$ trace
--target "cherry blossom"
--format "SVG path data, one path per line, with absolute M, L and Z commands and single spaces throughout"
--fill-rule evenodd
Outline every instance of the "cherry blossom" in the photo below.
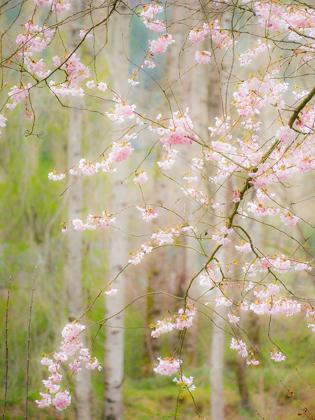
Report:
M 57 410 L 65 410 L 71 403 L 71 396 L 70 396 L 68 391 L 66 390 L 63 391 L 56 394 L 54 399 L 52 400 L 52 404 L 54 405 Z
M 231 340 L 230 347 L 230 348 L 234 350 L 244 358 L 248 356 L 248 352 L 246 344 L 241 340 L 238 340 L 233 337 Z
M 136 173 L 136 177 L 134 179 L 134 183 L 138 185 L 140 185 L 148 181 L 148 177 L 146 172 L 145 171 L 141 171 L 141 172 Z
M 154 212 L 154 210 L 150 208 L 148 209 L 145 207 L 141 207 L 137 206 L 136 208 L 141 212 L 141 217 L 144 221 L 149 222 L 157 218 L 158 217 L 158 213 Z
M 156 368 L 152 369 L 157 373 L 161 375 L 165 375 L 170 376 L 174 374 L 175 373 L 177 373 L 180 368 L 180 363 L 181 365 L 182 361 L 178 359 L 176 360 L 172 358 L 168 358 L 162 359 L 159 356 L 158 361 L 159 359 L 159 364 Z
M 119 289 L 110 289 L 109 291 L 105 291 L 104 293 L 110 296 L 115 296 L 117 294 L 118 290 Z
M 188 378 L 183 375 L 181 375 L 179 379 L 175 378 L 174 377 L 173 382 L 177 383 L 177 384 L 182 386 L 182 387 L 186 388 L 191 392 L 195 390 L 196 388 L 196 387 L 193 383 L 193 379 L 195 379 L 191 376 Z
M 197 50 L 195 54 L 195 57 L 196 61 L 200 64 L 208 64 L 210 62 L 211 56 L 211 52 L 207 51 L 199 51 Z
M 242 240 L 242 245 L 238 246 L 237 245 L 235 246 L 236 250 L 237 250 L 243 253 L 248 253 L 252 251 L 251 246 L 249 242 L 243 241 Z
M 150 49 L 151 53 L 156 54 L 160 54 L 164 53 L 171 44 L 175 42 L 175 41 L 170 34 L 167 34 L 159 36 L 158 40 L 151 40 L 149 41 L 150 45 Z
M 285 354 L 284 356 L 280 351 L 269 351 L 270 355 L 270 358 L 276 362 L 280 362 L 285 360 L 286 358 Z

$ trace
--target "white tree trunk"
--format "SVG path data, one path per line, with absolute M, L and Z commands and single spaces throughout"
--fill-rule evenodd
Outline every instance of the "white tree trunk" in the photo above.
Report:
M 124 368 L 124 311 L 109 321 L 106 328 L 105 349 L 105 358 L 104 362 L 105 370 L 105 420 L 123 420 L 123 390 Z M 129 50 L 129 22 L 128 11 L 125 7 L 121 6 L 118 13 L 113 14 L 109 27 L 109 39 L 111 50 L 110 56 L 111 62 L 109 62 L 114 88 L 120 95 L 124 95 L 128 87 L 129 66 L 125 55 Z M 128 261 L 128 236 L 117 230 L 111 230 L 108 258 L 109 264 L 107 280 L 114 279 Z M 128 187 L 127 182 L 121 183 L 129 174 L 128 164 L 120 165 L 117 172 L 113 177 L 111 212 L 116 212 L 126 207 L 128 199 Z M 126 277 L 123 271 L 112 286 L 119 290 L 115 296 L 106 296 L 106 318 L 111 317 L 125 306 L 125 285 Z M 128 231 L 128 220 L 123 212 L 119 220 L 119 228 L 123 231 Z M 107 327 L 114 326 L 119 328 Z
M 224 420 L 224 388 L 223 381 L 224 359 L 224 330 L 223 332 L 224 325 L 224 321 L 222 317 L 224 314 L 224 307 L 220 306 L 216 308 L 216 314 L 214 314 L 212 318 L 214 323 L 212 331 L 211 353 L 210 360 L 210 373 L 211 395 L 211 420 Z
M 71 321 L 78 318 L 82 315 L 83 304 L 82 287 L 82 233 L 69 228 L 67 235 L 67 259 L 65 267 L 65 276 L 67 285 L 68 305 L 69 317 Z M 82 98 L 73 98 L 70 104 L 68 134 L 67 157 L 67 167 L 69 168 L 78 163 L 82 155 L 82 132 L 83 128 L 82 113 L 79 109 L 83 107 L 84 102 Z M 75 374 L 75 400 L 76 420 L 91 420 L 91 376 L 89 370 L 84 368 Z M 74 184 L 67 190 L 68 198 L 67 219 L 71 220 L 82 217 L 83 203 L 83 186 L 80 180 L 74 183 L 74 177 L 68 182 Z M 70 43 L 69 47 L 71 52 L 76 46 L 78 37 L 79 29 L 81 29 L 80 20 L 71 22 L 70 33 Z M 81 6 L 78 2 L 73 4 L 74 12 L 80 11 Z M 82 339 L 85 343 L 85 337 L 82 333 Z

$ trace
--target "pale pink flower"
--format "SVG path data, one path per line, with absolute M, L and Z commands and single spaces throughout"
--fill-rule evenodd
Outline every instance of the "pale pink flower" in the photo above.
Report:
M 241 318 L 235 315 L 236 314 L 228 313 L 228 317 L 229 323 L 237 323 L 240 319 Z
M 89 80 L 86 84 L 87 88 L 92 89 L 94 89 L 96 86 L 95 82 L 92 80 L 90 82 Z
M 170 34 L 166 34 L 161 36 L 160 36 L 158 40 L 149 40 L 150 45 L 150 49 L 151 53 L 156 54 L 160 54 L 165 52 L 168 47 L 169 46 L 173 43 L 175 42 Z
M 57 391 L 61 388 L 60 387 L 59 385 L 55 385 L 53 381 L 49 380 L 44 380 L 42 381 L 45 387 L 50 393 L 54 393 L 59 392 Z
M 142 172 L 136 173 L 136 177 L 134 179 L 134 183 L 138 185 L 140 185 L 148 181 L 148 177 L 145 171 L 140 171 Z
M 243 244 L 239 246 L 235 246 L 236 250 L 237 250 L 243 253 L 248 253 L 252 251 L 251 246 L 249 242 L 242 241 L 244 242 L 241 243 Z
M 74 371 L 75 372 L 80 371 L 83 369 L 81 368 L 80 367 L 80 362 L 81 364 L 80 360 L 76 359 L 71 363 L 69 363 L 69 365 L 70 369 Z
M 293 214 L 288 211 L 290 210 L 286 210 L 285 213 L 280 215 L 281 222 L 282 221 L 286 226 L 290 227 L 294 226 L 298 223 L 299 219 L 298 217 L 293 215 Z
M 216 302 L 216 306 L 229 306 L 233 305 L 233 301 L 232 301 L 229 299 L 223 296 L 221 297 L 217 297 L 215 298 Z
M 41 400 L 36 400 L 34 401 L 38 404 L 38 408 L 42 408 L 46 407 L 50 405 L 52 401 L 51 400 L 51 395 L 49 394 L 44 393 L 40 393 L 40 394 L 42 398 Z
M 88 34 L 86 33 L 90 30 L 88 29 L 83 29 L 85 30 L 80 30 L 79 35 L 79 36 L 82 40 L 85 36 L 85 39 L 88 39 L 93 37 L 94 36 L 90 33 Z
M 60 173 L 53 171 L 55 172 L 50 172 L 48 175 L 48 179 L 52 180 L 53 181 L 58 181 L 63 179 L 66 178 L 66 174 L 62 172 Z
M 151 238 L 152 240 L 156 240 L 159 246 L 167 244 L 170 244 L 174 242 L 173 235 L 173 233 L 171 232 L 160 231 L 157 233 L 152 234 Z
M 118 290 L 119 289 L 112 289 L 108 291 L 103 292 L 106 294 L 110 296 L 115 296 L 117 294 Z
M 53 360 L 46 357 L 42 357 L 41 362 L 41 364 L 48 366 L 52 364 L 53 362 Z
M 276 362 L 280 362 L 285 360 L 286 358 L 286 356 L 281 353 L 283 352 L 277 351 L 269 351 L 270 355 L 270 358 Z
M 165 375 L 170 376 L 177 372 L 180 368 L 180 363 L 181 365 L 182 361 L 178 359 L 176 360 L 172 358 L 167 358 L 161 359 L 159 356 L 158 361 L 159 359 L 159 364 L 156 368 L 152 369 L 157 373 L 161 375 Z
M 244 358 L 248 356 L 248 352 L 246 344 L 241 340 L 238 340 L 234 338 L 232 338 L 230 346 L 231 349 L 233 349 Z
M 188 378 L 183 375 L 178 379 L 176 378 L 173 379 L 173 382 L 177 383 L 177 384 L 182 386 L 185 388 L 189 388 L 187 389 L 191 392 L 195 390 L 196 388 L 196 387 L 193 383 L 193 377 L 191 376 Z
M 206 51 L 199 51 L 197 50 L 195 54 L 195 57 L 196 61 L 200 64 L 208 64 L 210 62 L 211 56 L 211 52 L 204 50 Z
M 106 83 L 102 82 L 98 84 L 97 87 L 100 91 L 104 92 L 108 89 L 108 85 Z
M 85 328 L 85 326 L 80 324 L 77 322 L 72 322 L 74 323 L 70 323 L 66 324 L 66 325 L 62 331 L 62 337 L 67 340 L 70 340 L 77 337 Z
M 52 400 L 52 404 L 54 405 L 56 409 L 61 411 L 62 410 L 66 409 L 71 403 L 71 396 L 70 396 L 68 391 L 66 390 L 63 391 L 56 394 L 54 399 Z
M 118 142 L 113 142 L 112 146 L 112 150 L 109 154 L 109 160 L 113 162 L 118 163 L 122 161 L 127 159 L 129 156 L 134 150 L 132 147 L 130 142 L 126 142 L 122 143 Z
M 141 212 L 141 216 L 140 216 L 144 221 L 149 222 L 153 220 L 158 217 L 158 213 L 154 212 L 154 210 L 149 208 L 136 206 L 137 209 Z
M 157 325 L 155 326 L 155 330 L 151 332 L 151 336 L 154 338 L 158 338 L 161 335 L 167 333 L 171 331 L 175 328 L 175 325 L 172 323 L 168 321 L 157 321 Z

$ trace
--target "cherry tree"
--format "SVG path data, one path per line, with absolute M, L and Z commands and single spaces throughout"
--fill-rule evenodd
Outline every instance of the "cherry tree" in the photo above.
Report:
M 231 351 L 235 351 L 254 369 L 260 360 L 260 354 L 251 338 L 242 327 L 242 319 L 249 311 L 263 317 L 293 316 L 302 312 L 311 335 L 315 330 L 315 302 L 303 289 L 303 281 L 312 274 L 313 259 L 307 247 L 314 226 L 305 211 L 305 203 L 313 197 L 295 193 L 297 200 L 290 202 L 295 185 L 301 186 L 314 166 L 315 87 L 312 76 L 315 47 L 315 9 L 311 4 L 285 1 L 169 1 L 136 3 L 119 1 L 81 2 L 77 0 L 35 0 L 32 9 L 23 10 L 23 3 L 14 5 L 16 14 L 2 34 L 2 96 L 0 126 L 4 129 L 10 122 L 10 113 L 16 106 L 23 106 L 32 132 L 36 129 L 36 111 L 32 105 L 32 92 L 42 89 L 50 90 L 52 101 L 71 108 L 70 98 L 90 97 L 89 106 L 79 104 L 80 112 L 98 112 L 112 125 L 111 142 L 103 132 L 99 137 L 100 154 L 89 158 L 82 156 L 70 167 L 51 171 L 47 177 L 53 182 L 67 178 L 76 182 L 79 177 L 107 177 L 113 179 L 116 197 L 113 206 L 63 223 L 62 230 L 67 236 L 69 230 L 80 232 L 99 229 L 111 230 L 111 241 L 120 240 L 122 245 L 113 245 L 111 276 L 83 314 L 93 310 L 93 304 L 105 294 L 107 300 L 116 299 L 120 307 L 112 305 L 98 325 L 83 325 L 80 316 L 63 328 L 60 349 L 48 353 L 41 361 L 49 370 L 41 397 L 36 401 L 40 409 L 53 404 L 59 410 L 65 410 L 71 402 L 71 396 L 62 380 L 61 365 L 67 365 L 74 375 L 82 369 L 101 370 L 101 364 L 93 355 L 93 349 L 83 346 L 82 333 L 88 328 L 123 327 L 122 314 L 126 308 L 137 303 L 145 294 L 126 304 L 119 298 L 131 272 L 162 247 L 173 247 L 180 253 L 184 247 L 197 255 L 199 266 L 191 275 L 182 296 L 172 295 L 167 289 L 153 292 L 179 303 L 179 309 L 151 322 L 151 338 L 158 341 L 161 335 L 179 331 L 179 342 L 172 354 L 161 354 L 152 368 L 156 374 L 169 376 L 179 390 L 186 389 L 193 399 L 195 385 L 184 356 L 186 333 L 194 323 L 197 314 L 217 323 L 229 338 Z M 220 94 L 216 105 L 217 115 L 203 115 L 203 122 L 189 107 L 199 107 L 196 85 L 188 89 L 187 77 L 202 66 L 208 69 L 199 80 L 201 91 L 207 89 L 207 75 L 216 71 Z M 148 30 L 141 62 L 135 63 L 127 48 L 121 22 L 139 19 Z M 96 50 L 92 43 L 100 36 L 114 47 L 111 80 L 98 80 L 94 67 L 102 48 Z M 151 184 L 157 171 L 176 195 L 174 200 L 155 202 Z M 129 256 L 126 251 L 127 221 L 131 218 L 142 224 L 139 242 L 133 241 Z M 286 355 L 276 337 L 270 337 L 270 347 L 260 349 L 276 363 L 285 361 Z M 84 23 L 70 43 L 63 39 L 63 32 L 72 30 L 74 21 Z M 145 77 L 151 80 L 145 99 L 137 102 L 137 93 Z M 266 247 L 256 233 L 270 237 L 278 233 L 281 239 Z M 93 57 L 88 63 L 81 60 L 82 48 L 92 49 Z M 11 3 L 7 0 L 1 7 L 4 14 L 11 12 Z M 164 98 L 158 104 L 150 101 L 156 91 Z M 292 272 L 298 272 L 298 288 L 291 283 Z M 137 159 L 135 149 L 144 151 L 144 158 Z M 9 83 L 11 75 L 19 77 L 15 86 Z M 164 71 L 172 66 L 179 70 L 167 75 Z M 155 148 L 160 150 L 159 159 L 153 162 Z M 179 52 L 175 57 L 169 53 L 175 46 Z M 158 225 L 159 218 L 169 221 L 167 225 Z M 130 74 L 124 78 L 126 66 L 130 68 Z M 195 104 L 188 99 L 193 94 Z

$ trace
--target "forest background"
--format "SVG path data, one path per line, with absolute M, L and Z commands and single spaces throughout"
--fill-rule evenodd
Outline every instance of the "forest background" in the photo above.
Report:
M 1 273 L 0 318 L 2 323 L 0 348 L 1 394 L 2 404 L 4 399 L 6 360 L 5 326 L 8 292 L 10 286 L 8 326 L 9 369 L 7 419 L 25 419 L 26 382 L 29 382 L 29 419 L 76 419 L 76 402 L 64 414 L 50 410 L 39 410 L 34 402 L 38 397 L 44 370 L 40 364 L 40 355 L 55 347 L 60 341 L 60 331 L 68 319 L 69 315 L 65 267 L 67 263 L 67 236 L 62 234 L 60 224 L 67 219 L 68 193 L 62 194 L 67 184 L 53 183 L 46 176 L 52 169 L 67 167 L 71 109 L 62 107 L 47 90 L 39 90 L 32 95 L 33 108 L 37 109 L 35 130 L 30 134 L 30 124 L 25 120 L 23 107 L 18 107 L 11 113 L 10 122 L 2 134 L 0 145 L 0 214 L 1 238 L 0 253 Z M 313 337 L 298 315 L 291 319 L 273 318 L 272 335 L 276 336 L 287 356 L 285 363 L 279 365 L 263 356 L 258 366 L 248 368 L 243 360 L 229 348 L 229 340 L 225 340 L 219 349 L 224 355 L 223 367 L 225 412 L 226 420 L 257 418 L 287 420 L 296 418 L 302 406 L 287 392 L 291 389 L 311 411 L 315 410 L 314 391 L 308 383 L 314 382 Z M 168 379 L 153 374 L 152 344 L 148 342 L 148 323 L 163 317 L 167 311 L 174 312 L 176 305 L 172 302 L 156 303 L 147 297 L 125 311 L 124 412 L 127 419 L 172 418 L 176 404 L 177 390 Z M 157 258 L 149 258 L 145 265 L 128 272 L 125 300 L 129 302 L 151 290 L 167 283 L 170 291 L 181 293 L 187 281 L 187 270 L 181 258 L 171 248 Z M 198 408 L 208 418 L 210 411 L 210 359 L 213 325 L 207 317 L 198 317 L 197 325 L 193 326 L 187 353 L 190 358 L 190 372 L 194 377 L 197 388 L 194 395 Z M 106 231 L 91 231 L 82 235 L 81 268 L 83 291 L 83 308 L 87 307 L 108 280 L 108 263 L 109 237 Z M 104 148 L 100 144 L 105 137 L 108 145 L 112 140 L 107 136 L 113 136 L 111 124 L 97 113 L 84 112 L 82 116 L 82 155 L 92 160 Z M 83 214 L 107 208 L 113 193 L 113 182 L 108 175 L 80 179 L 83 197 Z M 205 126 L 214 125 L 214 118 L 220 111 L 217 100 L 222 94 L 218 89 L 215 73 L 210 71 L 201 75 L 206 112 L 199 116 Z M 121 37 L 130 60 L 128 72 L 132 72 L 132 63 L 138 61 L 148 35 L 139 18 L 133 16 L 128 32 Z M 270 345 L 267 334 L 270 320 L 251 314 L 247 316 L 245 328 L 254 336 L 257 347 Z M 177 75 L 170 51 L 161 59 L 168 68 L 168 77 L 176 79 L 175 96 L 193 111 L 199 96 L 182 93 L 183 87 Z M 104 374 L 95 372 L 92 376 L 92 402 L 93 418 L 101 419 L 104 411 Z M 112 80 L 110 53 L 107 44 L 97 61 L 97 73 L 100 80 Z M 309 196 L 314 184 L 314 174 L 308 171 L 301 188 L 291 188 L 288 204 L 304 195 Z M 195 408 L 189 394 L 182 392 L 180 400 L 181 419 L 195 418 Z M 128 245 L 131 252 L 137 248 L 143 228 L 136 219 L 130 217 L 131 232 Z M 145 104 L 148 93 L 155 83 L 145 75 L 143 81 L 132 94 Z M 104 317 L 104 299 L 99 299 L 85 318 L 85 323 L 93 323 Z M 104 358 L 105 331 L 101 330 L 93 347 L 93 352 L 101 362 Z M 276 231 L 272 237 L 265 236 L 263 226 L 258 234 L 265 249 L 283 239 Z M 34 292 L 30 338 L 30 376 L 27 381 L 29 309 L 33 286 Z M 152 93 L 150 100 L 151 113 L 157 112 L 164 99 L 161 93 Z M 92 41 L 81 49 L 82 61 L 93 61 L 93 47 Z M 131 170 L 145 157 L 146 149 L 138 147 L 133 157 Z M 174 338 L 167 337 L 161 341 L 160 350 L 165 353 L 174 345 Z M 3 28 L 15 18 L 15 8 L 1 17 Z M 314 293 L 314 281 L 305 275 L 304 293 Z M 304 215 L 311 218 L 315 210 L 310 200 L 302 210 Z M 169 192 L 163 203 L 180 198 L 177 190 Z M 165 193 L 156 189 L 148 194 L 153 201 Z M 293 287 L 300 273 L 289 273 L 288 281 Z M 30 15 L 32 4 L 26 2 L 21 17 Z M 198 75 L 194 74 L 190 82 L 195 90 L 198 85 Z M 71 35 L 65 30 L 61 37 L 67 42 L 71 42 Z M 87 341 L 92 342 L 94 330 L 87 330 Z M 106 38 L 104 34 L 95 40 L 100 46 Z M 309 253 L 315 248 L 312 238 L 308 242 Z M 86 108 L 92 104 L 93 98 L 86 96 Z M 10 85 L 17 83 L 17 79 L 7 80 Z M 302 233 L 309 237 L 312 233 L 311 229 Z M 159 81 L 162 76 L 156 71 L 154 75 Z M 157 170 L 156 177 L 161 181 L 161 175 Z

